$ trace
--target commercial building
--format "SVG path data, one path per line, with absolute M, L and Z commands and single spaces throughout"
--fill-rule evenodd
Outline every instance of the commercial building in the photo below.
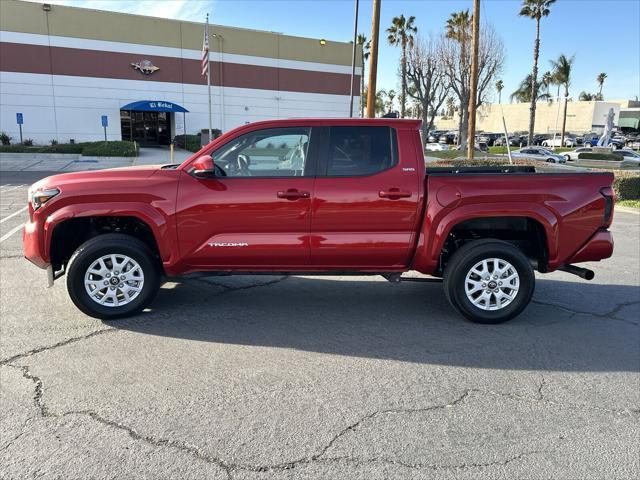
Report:
M 613 107 L 615 115 L 613 125 L 618 126 L 622 101 L 568 101 L 567 109 L 566 132 L 580 134 L 603 131 L 609 111 Z M 476 127 L 478 131 L 491 132 L 503 132 L 502 115 L 503 111 L 509 133 L 529 130 L 530 103 L 525 103 L 505 104 L 484 104 L 478 110 Z M 538 101 L 536 107 L 535 132 L 552 134 L 562 129 L 564 103 Z M 440 117 L 437 123 L 437 128 L 456 130 L 458 126 L 458 115 L 451 117 Z
M 204 24 L 14 0 L 1 0 L 0 5 L 0 129 L 15 139 L 19 138 L 18 113 L 22 114 L 23 135 L 37 143 L 99 140 L 104 137 L 102 118 L 106 116 L 106 133 L 109 140 L 133 139 L 145 144 L 167 144 L 177 134 L 198 132 L 209 125 L 206 77 L 200 75 Z M 352 44 L 297 37 L 276 33 L 212 25 L 210 29 L 211 93 L 213 127 L 224 131 L 257 120 L 294 117 L 344 117 L 349 115 Z M 353 82 L 355 111 L 359 104 L 360 62 Z

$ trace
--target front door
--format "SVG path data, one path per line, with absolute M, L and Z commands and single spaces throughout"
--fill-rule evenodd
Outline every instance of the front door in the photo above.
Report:
M 170 145 L 171 137 L 170 117 L 171 113 L 167 112 L 141 111 L 129 111 L 121 110 L 121 122 L 122 136 L 123 140 L 135 141 L 143 146 Z
M 227 268 L 250 270 L 280 270 L 306 268 L 310 261 L 309 233 L 311 201 L 314 183 L 313 147 L 310 147 L 311 131 L 310 127 L 288 127 L 250 131 L 233 139 L 216 149 L 212 154 L 216 168 L 216 177 L 200 179 L 184 171 L 181 177 L 177 205 L 179 248 L 190 270 L 223 270 Z
M 327 128 L 319 164 L 320 172 L 315 184 L 311 233 L 311 249 L 312 265 L 324 268 L 343 269 L 365 269 L 376 270 L 401 269 L 409 264 L 419 220 L 420 183 L 425 180 L 418 175 L 416 152 L 413 131 L 380 126 L 339 126 Z

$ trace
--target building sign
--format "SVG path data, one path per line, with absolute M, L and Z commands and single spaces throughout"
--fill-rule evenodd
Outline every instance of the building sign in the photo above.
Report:
M 139 70 L 142 74 L 147 75 L 151 75 L 156 71 L 160 69 L 157 67 L 149 60 L 144 59 L 139 62 L 130 64 L 134 70 Z

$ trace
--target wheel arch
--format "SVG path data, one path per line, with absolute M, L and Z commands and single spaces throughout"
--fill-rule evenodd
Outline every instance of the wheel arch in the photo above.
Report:
M 529 247 L 526 252 L 534 263 L 535 268 L 542 272 L 546 272 L 548 259 L 557 256 L 557 241 L 558 223 L 556 217 L 548 210 L 538 206 L 532 211 L 530 203 L 526 205 L 511 204 L 510 210 L 496 210 L 494 205 L 481 205 L 474 207 L 466 206 L 451 210 L 440 219 L 436 216 L 426 222 L 418 243 L 412 267 L 420 272 L 441 274 L 449 257 L 459 248 L 470 240 L 489 239 L 504 240 L 519 245 L 523 231 L 535 233 L 536 249 Z M 495 233 L 493 226 L 498 226 L 499 233 Z M 469 232 L 469 235 L 460 235 L 461 231 Z M 510 225 L 513 229 L 504 227 Z
M 157 260 L 160 269 L 168 252 L 163 252 L 162 231 L 162 227 L 144 215 L 126 214 L 97 214 L 88 210 L 86 214 L 72 215 L 58 215 L 47 220 L 45 242 L 46 251 L 54 270 L 58 270 L 67 263 L 77 248 L 89 239 L 108 233 L 120 233 L 129 235 L 140 240 L 148 246 Z

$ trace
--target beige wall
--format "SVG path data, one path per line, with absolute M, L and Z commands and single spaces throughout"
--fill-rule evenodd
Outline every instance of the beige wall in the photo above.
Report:
M 611 102 L 568 102 L 566 128 L 567 132 L 576 133 L 588 133 L 603 126 L 610 108 L 614 108 L 616 123 L 620 113 L 620 104 Z M 556 118 L 558 131 L 562 129 L 563 104 L 560 104 L 560 110 L 558 116 L 558 103 L 538 102 L 536 111 L 535 132 L 540 133 L 553 133 L 556 127 Z M 529 103 L 516 103 L 514 104 L 503 104 L 502 107 L 509 132 L 528 131 L 529 125 Z M 478 131 L 493 132 L 502 132 L 503 128 L 500 104 L 485 104 L 479 109 L 476 127 Z M 437 129 L 458 129 L 458 118 L 456 114 L 453 118 L 446 119 L 442 118 L 437 122 Z
M 152 17 L 70 7 L 51 4 L 51 11 L 47 13 L 43 11 L 42 4 L 15 0 L 0 0 L 0 30 L 5 31 L 80 38 L 198 50 L 202 48 L 203 32 L 203 23 L 180 21 Z M 352 45 L 348 43 L 328 41 L 323 47 L 317 39 L 289 36 L 271 32 L 212 25 L 209 32 L 223 35 L 224 53 L 351 66 Z M 219 50 L 214 40 L 211 46 L 212 51 Z

